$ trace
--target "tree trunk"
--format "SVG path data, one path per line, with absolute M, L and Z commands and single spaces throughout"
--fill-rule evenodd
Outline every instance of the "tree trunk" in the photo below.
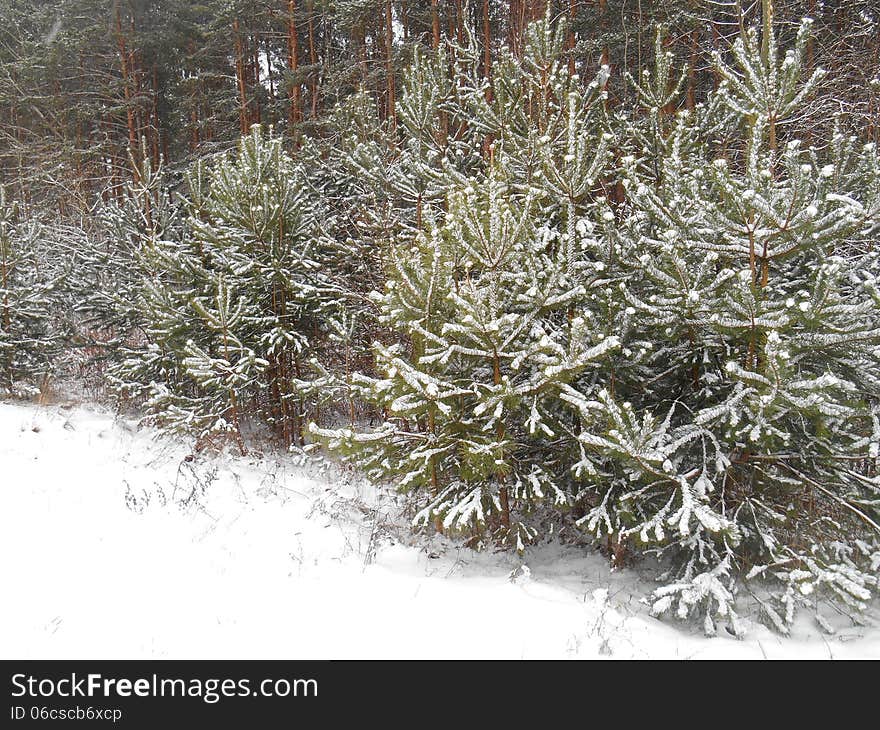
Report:
M 526 0 L 509 0 L 508 7 L 508 35 L 507 40 L 510 51 L 517 58 L 521 58 L 521 50 L 522 32 L 524 23 L 525 5 Z
M 483 76 L 490 84 L 486 93 L 488 101 L 492 98 L 491 86 L 492 58 L 491 28 L 490 23 L 489 0 L 483 0 L 482 7 L 483 37 Z
M 153 163 L 157 168 L 160 163 L 161 128 L 160 124 L 159 107 L 159 90 L 157 65 L 153 62 L 151 78 L 153 102 L 152 109 L 154 130 L 152 136 L 152 145 Z
M 686 109 L 693 111 L 696 105 L 696 92 L 695 88 L 696 76 L 696 68 L 699 39 L 699 30 L 693 29 L 691 36 L 691 49 L 689 63 L 687 73 L 687 84 Z
M 245 66 L 243 46 L 239 30 L 239 22 L 236 18 L 233 22 L 234 43 L 236 58 L 236 72 L 239 95 L 239 107 L 240 129 L 242 135 L 247 134 L 250 122 L 247 99 L 247 93 L 245 75 Z
M 117 5 L 115 19 L 117 40 L 122 76 L 124 101 L 126 110 L 129 145 L 132 154 L 136 154 L 137 146 L 137 140 L 136 123 L 132 101 L 130 70 L 130 57 L 126 47 L 125 38 L 122 31 L 121 12 Z
M 440 21 L 438 9 L 438 0 L 431 0 L 432 37 L 432 47 L 435 51 L 439 48 L 440 42 Z
M 319 74 L 315 38 L 314 15 L 314 0 L 308 0 L 307 4 L 308 16 L 308 32 L 309 54 L 310 63 L 312 68 L 310 75 L 311 113 L 312 119 L 317 118 L 319 93 L 318 84 Z
M 387 115 L 391 122 L 393 128 L 396 128 L 396 115 L 395 86 L 393 62 L 393 25 L 391 0 L 385 0 L 385 30 L 386 64 L 387 106 Z
M 260 86 L 260 70 L 259 57 L 260 41 L 259 36 L 255 35 L 252 38 L 253 51 L 250 58 L 251 85 L 255 90 L 259 90 Z M 261 115 L 261 107 L 258 96 L 255 96 L 253 102 L 253 118 L 258 125 L 262 122 Z
M 600 16 L 600 27 L 603 34 L 607 31 L 607 0 L 598 0 L 598 5 Z M 609 67 L 609 78 L 610 76 L 610 50 L 607 44 L 603 44 L 600 60 L 600 66 L 605 66 Z M 608 78 L 607 76 L 602 86 L 603 91 L 607 91 Z M 606 105 L 609 103 L 606 99 Z
M 299 53 L 298 36 L 295 17 L 296 7 L 296 0 L 289 0 L 288 5 L 288 67 L 292 76 L 296 76 L 298 69 L 298 57 Z M 298 125 L 302 118 L 301 86 L 298 80 L 294 78 L 290 85 L 290 102 L 289 115 L 290 133 L 296 139 Z

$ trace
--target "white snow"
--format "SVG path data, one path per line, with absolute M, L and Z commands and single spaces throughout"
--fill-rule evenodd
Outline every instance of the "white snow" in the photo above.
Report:
M 154 433 L 98 407 L 0 403 L 0 586 L 0 658 L 597 658 L 830 658 L 880 657 L 880 631 L 827 612 L 822 615 L 838 632 L 824 637 L 815 621 L 805 617 L 788 640 L 745 618 L 748 637 L 737 641 L 719 625 L 717 638 L 705 639 L 700 628 L 653 619 L 640 601 L 652 586 L 629 568 L 610 571 L 606 559 L 583 548 L 549 545 L 527 551 L 524 561 L 508 553 L 476 553 L 442 538 L 413 535 L 394 495 L 380 493 L 338 469 L 321 470 L 315 461 L 299 467 L 291 456 L 194 457 L 189 442 L 156 439 Z

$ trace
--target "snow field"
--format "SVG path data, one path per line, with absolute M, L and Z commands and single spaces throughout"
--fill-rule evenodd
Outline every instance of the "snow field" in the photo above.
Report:
M 811 619 L 803 617 L 788 640 L 749 620 L 746 640 L 736 640 L 721 629 L 717 638 L 705 639 L 698 629 L 653 619 L 639 600 L 653 588 L 632 569 L 611 572 L 604 558 L 583 549 L 550 544 L 529 550 L 523 560 L 506 553 L 476 553 L 446 539 L 412 535 L 398 498 L 312 460 L 299 465 L 294 457 L 256 454 L 246 457 L 192 455 L 188 443 L 170 441 L 96 406 L 47 406 L 0 402 L 0 586 L 0 657 L 11 658 L 836 658 L 880 657 L 880 631 L 829 615 L 838 633 L 824 637 Z

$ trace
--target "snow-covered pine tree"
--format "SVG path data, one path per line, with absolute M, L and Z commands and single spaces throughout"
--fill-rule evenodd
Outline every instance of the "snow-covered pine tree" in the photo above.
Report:
M 131 178 L 124 186 L 121 195 L 102 202 L 97 211 L 97 229 L 89 238 L 89 245 L 77 253 L 79 312 L 84 319 L 83 326 L 95 329 L 95 341 L 112 354 L 132 337 L 137 338 L 144 324 L 139 291 L 146 271 L 154 281 L 162 278 L 172 262 L 161 260 L 162 252 L 169 248 L 179 259 L 182 228 L 182 205 L 172 197 L 171 184 L 162 161 L 154 167 L 144 141 L 139 156 L 129 155 Z
M 435 524 L 445 531 L 473 536 L 475 544 L 482 544 L 487 527 L 493 539 L 521 549 L 537 535 L 527 515 L 542 500 L 565 508 L 572 498 L 572 482 L 565 448 L 575 442 L 562 430 L 568 426 L 557 396 L 560 386 L 589 368 L 595 368 L 618 343 L 613 337 L 593 339 L 580 317 L 569 317 L 570 306 L 584 291 L 568 274 L 565 250 L 557 231 L 539 224 L 532 196 L 518 196 L 504 177 L 501 163 L 488 175 L 450 193 L 444 222 L 431 223 L 416 239 L 393 246 L 385 293 L 375 295 L 383 323 L 406 337 L 410 345 L 375 346 L 381 378 L 359 377 L 361 394 L 385 409 L 386 423 L 374 432 L 312 428 L 313 434 L 356 460 L 375 478 L 393 478 L 402 489 L 419 490 L 428 502 L 415 519 L 416 524 Z
M 552 21 L 549 5 L 544 18 L 530 23 L 525 31 L 525 41 L 520 57 L 504 51 L 496 64 L 488 93 L 481 88 L 471 90 L 468 97 L 473 128 L 481 135 L 491 154 L 502 160 L 514 190 L 534 192 L 543 213 L 560 224 L 573 241 L 574 226 L 596 196 L 610 156 L 611 135 L 606 132 L 604 83 L 608 74 L 608 67 L 602 67 L 594 79 L 585 84 L 578 75 L 570 73 L 566 50 L 567 25 L 565 18 Z
M 816 608 L 820 596 L 862 608 L 877 585 L 880 550 L 875 469 L 880 433 L 880 299 L 877 294 L 878 255 L 867 246 L 854 245 L 873 225 L 869 206 L 842 175 L 833 148 L 830 159 L 779 132 L 815 86 L 821 71 L 801 82 L 809 23 L 803 23 L 795 48 L 780 55 L 769 25 L 762 44 L 751 30 L 733 48 L 736 67 L 716 61 L 724 83 L 706 109 L 680 113 L 652 145 L 624 161 L 628 207 L 620 223 L 605 222 L 618 255 L 609 271 L 608 310 L 614 310 L 623 348 L 633 356 L 616 360 L 613 386 L 577 387 L 561 396 L 580 410 L 586 467 L 596 474 L 594 504 L 580 523 L 587 530 L 669 558 L 669 582 L 654 594 L 654 612 L 672 611 L 681 618 L 700 614 L 710 634 L 718 617 L 728 617 L 737 632 L 735 595 L 740 578 L 767 578 L 751 588 L 769 622 L 787 632 L 798 603 Z M 875 149 L 867 147 L 847 163 L 869 175 L 857 189 L 871 193 L 877 162 Z M 732 142 L 723 158 L 714 148 L 714 113 L 727 118 Z M 640 91 L 649 114 L 658 104 L 644 87 Z
M 466 66 L 460 56 L 452 64 L 443 47 L 432 53 L 415 47 L 413 60 L 403 74 L 402 94 L 397 109 L 400 152 L 389 167 L 388 185 L 400 211 L 399 217 L 400 225 L 413 231 L 421 228 L 426 209 L 443 207 L 451 180 L 461 181 L 468 171 L 475 172 L 482 168 L 482 158 L 479 147 L 467 127 L 467 88 L 463 91 L 456 80 Z
M 522 188 L 532 191 L 544 217 L 560 230 L 570 274 L 582 278 L 588 276 L 594 260 L 579 249 L 579 228 L 587 225 L 596 211 L 595 202 L 602 197 L 603 184 L 611 169 L 613 135 L 609 132 L 605 104 L 607 96 L 603 86 L 609 70 L 603 66 L 596 77 L 584 85 L 579 76 L 570 73 L 565 51 L 567 28 L 565 20 L 551 22 L 549 5 L 544 19 L 531 23 L 526 30 L 526 39 L 521 62 L 518 66 L 519 84 L 511 83 L 509 73 L 496 75 L 495 116 L 498 122 L 496 147 L 503 152 L 509 176 Z M 519 114 L 519 110 L 526 111 L 518 126 L 503 122 Z M 522 98 L 515 97 L 512 91 L 517 86 L 522 89 Z M 501 84 L 508 90 L 498 94 Z M 577 271 L 585 265 L 588 271 Z
M 301 382 L 297 386 L 325 405 L 328 412 L 338 411 L 342 403 L 350 420 L 354 405 L 349 380 L 353 370 L 370 370 L 373 359 L 371 344 L 378 331 L 374 307 L 365 294 L 382 285 L 385 244 L 391 230 L 399 225 L 402 207 L 389 182 L 391 165 L 398 154 L 393 133 L 378 117 L 375 101 L 363 90 L 351 96 L 334 111 L 326 134 L 319 138 L 305 139 L 298 155 L 300 164 L 309 170 L 308 186 L 322 200 L 322 214 L 319 221 L 320 233 L 328 249 L 326 254 L 334 261 L 332 280 L 341 305 L 328 320 L 328 341 L 336 344 L 330 348 L 344 356 L 335 362 L 312 362 L 312 370 L 327 370 L 319 377 L 312 377 L 309 384 Z
M 63 261 L 51 253 L 51 237 L 47 240 L 38 224 L 21 219 L 18 206 L 8 198 L 4 187 L 0 185 L 0 393 L 12 393 L 20 395 L 34 395 L 45 387 L 66 341 L 68 318 L 62 305 L 64 283 L 68 275 Z
M 330 156 L 340 158 L 339 173 L 357 176 L 357 184 L 372 201 L 357 212 L 363 219 L 360 233 L 387 239 L 392 231 L 398 236 L 415 234 L 431 208 L 443 208 L 450 185 L 463 185 L 468 177 L 485 170 L 484 145 L 486 135 L 477 118 L 481 110 L 474 110 L 486 93 L 487 83 L 479 74 L 479 50 L 469 33 L 463 46 L 449 40 L 434 51 L 414 46 L 412 60 L 403 72 L 400 98 L 396 108 L 396 124 L 393 128 L 377 118 L 375 101 L 363 90 L 339 107 L 334 120 L 341 138 L 329 151 Z
M 306 184 L 306 174 L 284 150 L 282 139 L 255 126 L 247 137 L 243 137 L 236 159 L 224 159 L 210 171 L 206 194 L 191 217 L 192 236 L 204 252 L 209 270 L 224 274 L 228 285 L 253 306 L 257 317 L 243 334 L 243 344 L 269 362 L 266 383 L 270 391 L 266 419 L 275 426 L 285 444 L 301 440 L 303 402 L 292 386 L 295 379 L 304 379 L 308 361 L 326 333 L 323 321 L 335 299 L 327 267 L 330 256 L 318 230 L 319 203 Z
M 253 349 L 246 347 L 236 333 L 250 331 L 254 324 L 261 325 L 259 313 L 244 297 L 237 296 L 227 284 L 224 274 L 216 274 L 216 294 L 212 299 L 194 298 L 190 304 L 199 317 L 198 326 L 210 333 L 208 347 L 200 346 L 190 339 L 187 343 L 183 363 L 185 373 L 199 386 L 199 397 L 191 400 L 192 407 L 186 411 L 187 424 L 203 434 L 229 432 L 233 434 L 241 451 L 246 452 L 241 426 L 242 410 L 241 402 L 248 394 L 259 390 L 260 376 L 271 366 L 268 361 L 256 355 Z
M 659 183 L 662 179 L 661 163 L 672 154 L 681 154 L 681 145 L 687 143 L 688 139 L 671 133 L 676 124 L 689 119 L 689 113 L 678 115 L 674 113 L 688 72 L 685 68 L 676 73 L 673 53 L 664 47 L 667 29 L 659 27 L 655 35 L 653 63 L 643 70 L 638 80 L 631 74 L 626 75 L 627 84 L 635 91 L 636 100 L 635 109 L 621 111 L 615 118 L 616 125 L 624 130 L 628 144 L 637 154 L 634 161 L 638 164 L 645 177 Z M 707 118 L 705 114 L 696 127 L 706 132 Z M 672 149 L 671 144 L 679 146 L 677 151 Z M 699 111 L 703 112 L 703 105 L 699 105 Z
M 386 268 L 389 279 L 384 295 L 377 296 L 381 322 L 400 338 L 398 345 L 375 345 L 382 379 L 354 378 L 360 397 L 377 404 L 387 416 L 383 429 L 361 434 L 355 429 L 314 429 L 317 436 L 357 461 L 376 479 L 397 477 L 399 486 L 431 496 L 416 521 L 482 539 L 488 525 L 498 539 L 520 547 L 536 536 L 536 522 L 525 515 L 544 499 L 563 509 L 575 501 L 583 471 L 569 468 L 579 459 L 575 410 L 558 398 L 564 384 L 589 371 L 588 380 L 600 378 L 592 358 L 606 361 L 617 344 L 611 328 L 599 323 L 594 300 L 585 305 L 588 290 L 604 284 L 605 241 L 595 235 L 593 217 L 611 155 L 611 136 L 604 128 L 602 76 L 585 86 L 569 73 L 564 57 L 565 28 L 546 19 L 531 25 L 521 59 L 509 55 L 496 65 L 490 88 L 477 72 L 479 65 L 466 48 L 456 48 L 452 75 L 442 53 L 417 58 L 405 78 L 405 91 L 398 110 L 405 148 L 392 166 L 416 188 L 398 191 L 390 174 L 389 198 L 400 206 Z M 611 215 L 606 204 L 600 204 L 600 214 Z
M 307 405 L 296 384 L 310 380 L 310 361 L 329 331 L 326 320 L 336 303 L 336 292 L 330 281 L 334 259 L 318 228 L 319 202 L 306 183 L 306 174 L 283 149 L 283 139 L 254 125 L 242 140 L 235 155 L 226 154 L 209 167 L 199 162 L 189 174 L 188 214 L 178 237 L 146 236 L 149 242 L 140 258 L 140 287 L 137 297 L 147 341 L 136 353 L 130 353 L 112 373 L 119 387 L 146 397 L 149 411 L 168 425 L 195 430 L 202 437 L 231 431 L 240 445 L 244 400 L 257 407 L 245 409 L 272 427 L 284 445 L 298 443 L 302 437 L 302 417 Z
M 82 286 L 86 323 L 98 333 L 108 361 L 107 380 L 120 403 L 146 403 L 148 414 L 164 412 L 163 425 L 190 428 L 193 393 L 191 383 L 185 385 L 183 360 L 186 347 L 192 340 L 207 346 L 208 336 L 191 307 L 193 299 L 210 295 L 210 273 L 206 270 L 201 252 L 186 233 L 184 202 L 171 196 L 170 182 L 162 164 L 154 168 L 148 155 L 143 155 L 140 161 L 132 157 L 133 179 L 126 185 L 119 200 L 111 199 L 100 209 L 101 233 L 94 237 L 80 267 L 84 275 Z M 204 166 L 198 163 L 188 176 L 190 188 L 198 190 Z M 183 414 L 178 422 L 174 414 Z

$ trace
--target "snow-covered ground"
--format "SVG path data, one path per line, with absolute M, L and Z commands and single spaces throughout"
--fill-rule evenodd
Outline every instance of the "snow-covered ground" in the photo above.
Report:
M 837 617 L 838 633 L 825 637 L 807 616 L 788 640 L 751 621 L 745 641 L 725 634 L 709 640 L 695 629 L 651 618 L 640 600 L 651 588 L 631 570 L 610 571 L 605 560 L 584 550 L 550 545 L 529 551 L 523 561 L 511 554 L 477 553 L 441 539 L 411 536 L 395 496 L 377 493 L 353 477 L 277 455 L 189 458 L 190 444 L 157 439 L 153 433 L 98 407 L 0 403 L 0 658 L 646 658 L 880 658 L 880 630 Z

